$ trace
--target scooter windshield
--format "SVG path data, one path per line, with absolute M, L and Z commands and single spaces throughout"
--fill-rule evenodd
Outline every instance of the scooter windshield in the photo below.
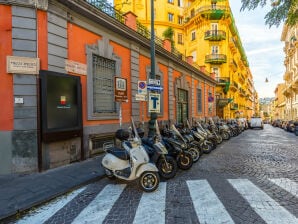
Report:
M 180 133 L 176 128 L 174 124 L 171 125 L 171 130 L 173 131 L 175 135 L 179 137 L 180 139 L 184 141 L 184 139 L 182 135 Z

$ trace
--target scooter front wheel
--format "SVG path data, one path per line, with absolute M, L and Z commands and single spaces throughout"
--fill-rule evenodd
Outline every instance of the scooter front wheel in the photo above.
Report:
M 110 169 L 105 169 L 105 173 L 108 178 L 111 179 L 115 179 L 117 178 L 113 175 L 112 171 L 108 170 Z
M 192 155 L 193 161 L 193 162 L 197 162 L 199 160 L 200 156 L 200 154 L 199 149 L 192 147 L 188 149 L 188 152 Z
M 191 169 L 190 168 L 192 167 L 193 163 L 192 155 L 188 152 L 184 152 L 179 155 L 177 163 L 179 168 L 185 170 Z
M 148 192 L 152 192 L 156 190 L 158 188 L 160 180 L 159 175 L 157 172 L 147 171 L 145 172 L 143 172 L 139 179 L 139 185 L 143 191 Z
M 160 176 L 165 179 L 168 179 L 172 178 L 176 175 L 177 171 L 177 163 L 175 159 L 173 157 L 169 156 L 165 156 L 165 158 L 160 159 L 157 163 L 156 165 L 159 171 Z

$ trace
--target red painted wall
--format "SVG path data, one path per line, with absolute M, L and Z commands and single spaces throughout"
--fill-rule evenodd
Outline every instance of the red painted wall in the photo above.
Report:
M 0 109 L 0 131 L 9 131 L 13 129 L 13 102 L 14 104 L 13 95 L 13 79 L 12 74 L 6 74 L 6 55 L 12 55 L 12 15 L 10 6 L 0 5 L 0 20 L 0 99 L 2 105 Z
M 43 11 L 38 11 L 37 16 L 38 24 L 38 56 L 40 59 L 40 69 L 43 70 L 47 70 L 48 68 L 48 37 L 47 16 L 47 12 Z

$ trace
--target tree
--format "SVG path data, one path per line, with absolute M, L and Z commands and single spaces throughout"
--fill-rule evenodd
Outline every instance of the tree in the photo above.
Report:
M 175 43 L 173 38 L 174 36 L 174 31 L 172 27 L 168 27 L 163 33 L 164 34 L 162 34 L 164 38 L 168 38 L 170 40 L 172 48 L 176 47 L 175 46 Z
M 298 0 L 270 0 L 272 9 L 265 15 L 265 24 L 270 26 L 268 27 L 270 27 L 274 25 L 278 27 L 281 23 L 281 22 L 285 22 L 287 25 L 292 26 L 298 23 Z M 241 0 L 242 5 L 240 11 L 244 11 L 245 9 L 252 10 L 256 9 L 259 6 L 263 7 L 268 4 L 269 0 Z

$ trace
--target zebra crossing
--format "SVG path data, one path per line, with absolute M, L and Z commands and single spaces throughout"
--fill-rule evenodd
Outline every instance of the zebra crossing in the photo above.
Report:
M 298 220 L 296 216 L 283 207 L 258 186 L 248 179 L 226 179 L 230 185 L 249 205 L 264 222 L 271 224 L 277 223 L 282 224 L 297 224 Z M 227 223 L 235 223 L 228 210 L 224 207 L 223 199 L 218 196 L 218 189 L 215 191 L 206 179 L 201 179 L 197 180 L 187 180 L 186 184 L 192 204 L 193 208 L 200 223 L 212 224 Z M 91 201 L 86 207 L 79 211 L 75 218 L 68 222 L 73 224 L 84 223 L 103 223 L 108 215 L 113 211 L 113 207 L 121 195 L 125 194 L 126 184 L 107 184 Z M 136 211 L 133 215 L 133 224 L 144 223 L 152 224 L 166 223 L 167 217 L 166 209 L 167 195 L 167 188 L 172 183 L 165 182 L 161 182 L 159 188 L 155 192 L 147 193 L 143 192 L 137 204 Z M 17 221 L 18 224 L 30 223 L 44 223 L 52 217 L 56 215 L 58 211 L 62 210 L 69 203 L 85 191 L 86 187 L 74 191 L 68 195 L 38 209 Z M 285 178 L 269 179 L 275 186 L 284 190 L 297 199 L 298 186 L 296 182 Z

